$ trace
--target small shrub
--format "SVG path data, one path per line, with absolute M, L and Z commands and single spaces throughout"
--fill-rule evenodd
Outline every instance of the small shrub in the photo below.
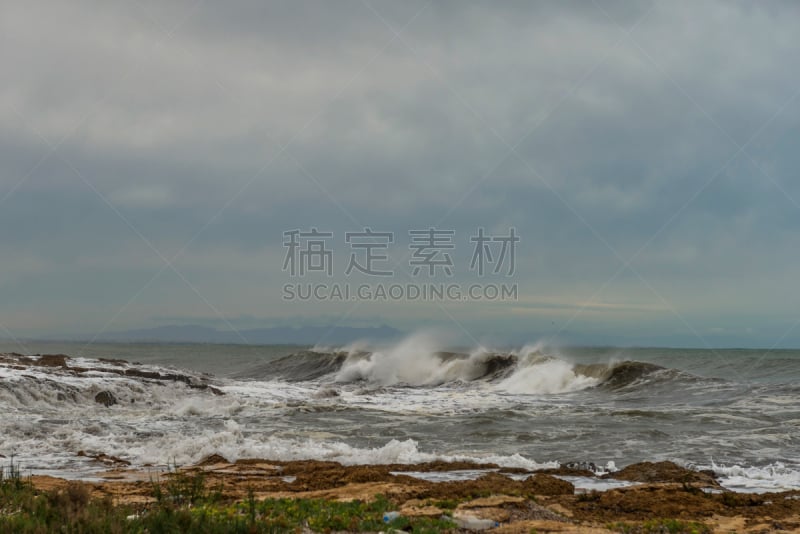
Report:
M 607 529 L 626 534 L 711 534 L 711 529 L 706 525 L 698 522 L 673 519 L 656 519 L 637 524 L 620 522 L 607 525 Z
M 205 474 L 202 470 L 194 471 L 181 471 L 176 464 L 172 464 L 165 475 L 166 479 L 163 483 L 160 479 L 151 479 L 152 495 L 158 504 L 163 507 L 175 507 L 192 506 L 197 504 L 218 502 L 222 496 L 222 487 L 212 490 L 207 487 Z
M 578 502 L 595 502 L 599 501 L 601 497 L 601 493 L 593 489 L 592 491 L 580 493 L 577 495 L 576 500 Z

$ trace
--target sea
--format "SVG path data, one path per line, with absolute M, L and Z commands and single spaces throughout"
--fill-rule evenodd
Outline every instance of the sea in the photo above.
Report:
M 0 363 L 0 465 L 16 464 L 23 472 L 92 480 L 105 468 L 90 457 L 101 454 L 117 457 L 144 469 L 190 464 L 214 453 L 233 461 L 244 457 L 277 460 L 319 459 L 351 464 L 411 464 L 436 460 L 468 460 L 536 470 L 576 462 L 606 473 L 636 462 L 669 460 L 692 468 L 714 470 L 724 487 L 738 491 L 761 492 L 800 489 L 800 351 L 582 347 L 559 347 L 536 344 L 514 348 L 448 347 L 424 332 L 387 344 L 354 343 L 343 347 L 221 345 L 201 344 L 46 343 L 0 344 L 0 353 L 63 354 L 70 356 L 67 367 L 16 364 L 12 355 Z M 95 400 L 99 392 L 110 392 L 116 403 L 108 406 Z M 152 379 L 155 375 L 182 377 L 178 380 Z

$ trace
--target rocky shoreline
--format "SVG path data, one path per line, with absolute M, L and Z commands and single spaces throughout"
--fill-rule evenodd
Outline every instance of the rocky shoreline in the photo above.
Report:
M 800 532 L 800 490 L 759 494 L 737 493 L 722 487 L 712 471 L 694 471 L 669 462 L 641 462 L 607 473 L 588 462 L 566 463 L 557 468 L 532 471 L 485 463 L 439 461 L 419 464 L 349 465 L 326 461 L 275 461 L 268 459 L 241 459 L 232 461 L 215 454 L 194 465 L 167 469 L 132 464 L 127 460 L 96 450 L 78 451 L 77 455 L 94 467 L 94 481 L 77 482 L 58 477 L 38 475 L 27 477 L 21 501 L 19 481 L 1 477 L 0 525 L 29 505 L 36 511 L 40 497 L 59 504 L 65 494 L 112 504 L 108 518 L 133 510 L 132 517 L 155 517 L 154 510 L 162 514 L 159 520 L 172 520 L 172 503 L 181 502 L 179 511 L 192 513 L 195 500 L 183 503 L 184 491 L 214 488 L 213 518 L 223 506 L 229 512 L 250 502 L 264 505 L 259 521 L 281 519 L 282 509 L 275 513 L 270 502 L 291 508 L 287 503 L 313 503 L 316 507 L 348 502 L 379 503 L 369 510 L 370 521 L 351 523 L 371 530 L 382 524 L 376 510 L 389 509 L 408 521 L 405 527 L 417 530 L 413 521 L 422 520 L 427 530 L 465 530 L 452 521 L 461 516 L 490 522 L 496 532 L 618 532 L 633 533 L 666 532 Z M 0 354 L 0 367 L 11 369 L 30 382 L 49 380 L 50 376 L 97 377 L 116 381 L 132 379 L 159 389 L 172 385 L 211 397 L 225 395 L 208 376 L 108 359 L 88 360 L 59 355 Z M 83 391 L 68 384 L 49 393 L 58 401 L 72 396 L 102 412 L 145 402 L 134 389 L 126 396 L 100 382 Z M 314 529 L 308 518 L 293 518 L 277 530 Z M 348 511 L 356 518 L 368 513 L 359 508 Z M 315 530 L 337 530 L 329 522 Z M 7 382 L 6 388 L 15 388 L 15 382 Z
M 343 501 L 372 501 L 378 496 L 385 497 L 402 517 L 469 517 L 492 520 L 498 524 L 492 530 L 499 533 L 524 532 L 733 532 L 741 533 L 800 532 L 800 491 L 760 494 L 735 493 L 721 487 L 712 473 L 689 470 L 669 462 L 633 464 L 619 471 L 599 476 L 585 466 L 575 465 L 535 472 L 467 462 L 344 466 L 336 462 L 316 461 L 275 461 L 247 459 L 232 462 L 214 454 L 195 465 L 166 472 L 128 468 L 121 464 L 100 474 L 102 482 L 82 482 L 93 497 L 111 499 L 115 504 L 138 507 L 143 511 L 154 504 L 153 484 L 168 484 L 173 477 L 201 476 L 208 487 L 217 488 L 225 502 L 276 499 Z M 569 477 L 628 482 L 632 485 L 599 491 L 578 491 Z M 32 476 L 33 487 L 43 491 L 63 491 L 75 482 L 48 476 Z M 420 473 L 446 474 L 467 471 L 475 472 L 472 479 L 435 482 L 420 478 Z M 100 454 L 96 460 L 107 465 L 114 460 Z
M 0 365 L 10 369 L 25 370 L 32 368 L 47 368 L 74 376 L 88 375 L 93 373 L 106 374 L 114 376 L 142 379 L 159 383 L 181 383 L 191 389 L 206 391 L 218 396 L 225 395 L 222 391 L 204 381 L 200 381 L 184 373 L 174 372 L 165 373 L 141 368 L 124 360 L 118 359 L 101 358 L 96 361 L 96 365 L 90 366 L 75 365 L 75 359 L 63 354 L 48 354 L 29 356 L 17 353 L 0 354 Z M 95 401 L 107 407 L 119 402 L 110 391 L 99 391 L 95 397 Z

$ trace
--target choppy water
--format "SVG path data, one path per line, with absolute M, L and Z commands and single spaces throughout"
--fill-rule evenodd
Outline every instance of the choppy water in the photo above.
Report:
M 420 334 L 390 347 L 309 348 L 270 346 L 78 344 L 37 344 L 26 347 L 30 353 L 63 353 L 78 358 L 69 365 L 98 370 L 74 374 L 59 368 L 0 366 L 0 455 L 15 455 L 26 471 L 88 477 L 99 466 L 75 453 L 104 453 L 127 459 L 137 465 L 193 462 L 215 452 L 232 459 L 243 457 L 278 459 L 328 459 L 348 463 L 411 463 L 440 458 L 468 459 L 531 468 L 581 460 L 613 468 L 644 460 L 672 460 L 685 465 L 715 469 L 728 487 L 753 490 L 800 488 L 800 351 L 562 348 L 531 346 L 510 350 L 447 351 L 432 338 Z M 210 382 L 226 394 L 221 396 L 177 382 L 166 382 L 119 374 L 121 368 L 184 370 L 197 380 Z M 108 408 L 94 402 L 94 395 L 104 390 L 114 393 L 119 403 Z M 137 364 L 100 363 L 96 358 L 120 358 Z M 20 351 L 19 347 L 0 346 L 0 352 Z

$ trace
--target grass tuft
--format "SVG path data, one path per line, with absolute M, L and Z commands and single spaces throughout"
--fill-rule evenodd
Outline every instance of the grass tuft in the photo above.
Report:
M 238 534 L 253 534 L 302 531 L 307 528 L 315 532 L 404 530 L 412 532 L 430 533 L 454 530 L 456 525 L 447 517 L 437 519 L 400 517 L 386 525 L 382 519 L 385 512 L 393 510 L 395 505 L 381 495 L 369 502 L 358 501 L 342 502 L 317 499 L 272 499 L 258 500 L 252 490 L 242 502 L 223 502 L 221 489 L 209 489 L 203 472 L 185 472 L 172 465 L 165 481 L 151 481 L 154 503 L 144 510 L 136 510 L 129 506 L 113 503 L 110 499 L 93 497 L 85 484 L 74 482 L 57 491 L 43 492 L 35 489 L 29 480 L 22 478 L 20 467 L 12 462 L 10 466 L 3 468 L 0 478 L 0 532 L 13 532 L 23 534 L 42 534 L 52 532 L 92 534 L 165 534 L 169 533 Z
M 642 523 L 632 523 L 618 522 L 607 525 L 607 529 L 626 534 L 711 534 L 712 530 L 706 525 L 702 523 L 691 521 L 686 521 L 675 519 L 657 519 L 646 521 Z

